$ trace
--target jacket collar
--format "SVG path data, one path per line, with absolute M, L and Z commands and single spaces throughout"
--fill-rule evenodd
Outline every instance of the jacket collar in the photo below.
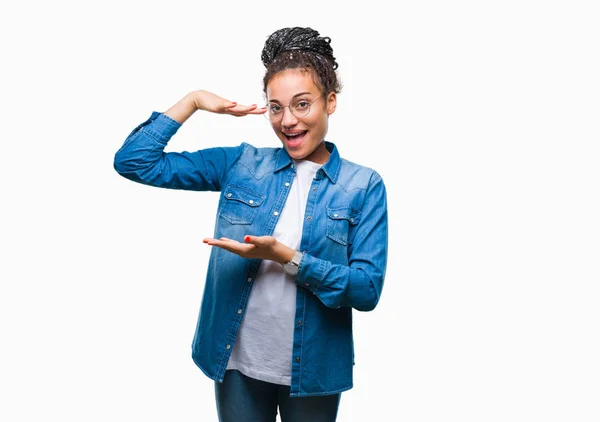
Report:
M 332 183 L 336 183 L 339 176 L 339 172 L 341 167 L 341 159 L 337 147 L 333 143 L 325 141 L 326 147 L 330 153 L 328 160 L 323 166 L 322 168 L 325 174 L 330 179 Z M 284 148 L 280 148 L 277 155 L 274 172 L 277 172 L 292 164 L 292 159 Z

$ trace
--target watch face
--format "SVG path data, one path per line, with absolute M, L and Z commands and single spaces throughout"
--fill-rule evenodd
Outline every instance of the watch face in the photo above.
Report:
M 298 267 L 296 265 L 289 263 L 287 263 L 283 265 L 283 270 L 288 274 L 294 276 L 296 275 L 298 271 Z

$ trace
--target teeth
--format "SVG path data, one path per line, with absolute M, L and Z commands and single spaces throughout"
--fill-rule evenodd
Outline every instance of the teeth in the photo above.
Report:
M 286 134 L 286 136 L 291 137 L 293 137 L 301 135 L 303 133 L 297 133 L 295 134 Z

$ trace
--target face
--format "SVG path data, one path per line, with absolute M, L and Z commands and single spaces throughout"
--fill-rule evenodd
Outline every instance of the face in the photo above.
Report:
M 310 104 L 310 112 L 305 116 L 298 117 L 291 113 L 288 106 L 282 109 L 281 117 L 270 123 L 291 158 L 298 160 L 307 160 L 322 164 L 326 163 L 329 155 L 324 142 L 328 129 L 328 118 L 336 109 L 336 95 L 333 91 L 326 96 L 321 97 L 321 92 L 315 83 L 311 72 L 294 69 L 288 69 L 277 74 L 268 82 L 266 93 L 269 104 L 281 106 L 298 105 L 297 110 L 301 110 L 306 104 Z M 300 111 L 295 114 L 300 115 Z

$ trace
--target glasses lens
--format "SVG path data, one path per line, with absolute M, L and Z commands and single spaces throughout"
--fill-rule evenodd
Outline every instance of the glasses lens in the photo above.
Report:
M 272 122 L 277 121 L 283 116 L 283 107 L 277 104 L 271 103 L 267 103 L 266 107 L 267 111 L 263 114 L 266 119 L 272 121 Z
M 290 107 L 293 114 L 297 117 L 303 117 L 307 115 L 310 111 L 310 104 L 307 100 L 302 100 Z
M 267 109 L 266 113 L 263 114 L 265 118 L 272 122 L 276 122 L 282 119 L 282 118 L 285 113 L 285 108 L 288 107 L 293 115 L 298 118 L 305 117 L 310 113 L 310 109 L 311 103 L 305 100 L 301 100 L 295 104 L 291 104 L 288 106 L 282 106 L 278 104 L 274 103 L 267 103 L 266 107 Z

